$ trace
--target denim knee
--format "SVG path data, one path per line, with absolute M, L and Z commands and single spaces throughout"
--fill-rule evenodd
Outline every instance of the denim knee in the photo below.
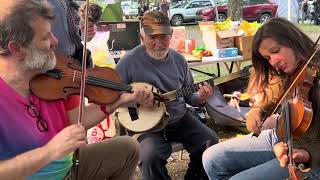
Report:
M 143 149 L 140 153 L 140 161 L 139 165 L 142 165 L 147 167 L 157 165 L 160 163 L 158 162 L 163 162 L 165 161 L 166 163 L 166 158 L 164 158 L 162 154 L 159 152 L 155 150 L 151 151 L 143 151 Z M 165 162 L 164 164 L 166 164 Z
M 202 155 L 202 161 L 204 169 L 208 176 L 211 180 L 216 179 L 226 179 L 229 177 L 223 178 L 227 173 L 227 167 L 223 167 L 224 163 L 222 163 L 220 162 L 224 160 L 223 159 L 227 158 L 224 152 L 225 151 L 219 152 L 215 151 L 213 147 L 215 146 L 213 146 L 204 151 L 204 152 Z

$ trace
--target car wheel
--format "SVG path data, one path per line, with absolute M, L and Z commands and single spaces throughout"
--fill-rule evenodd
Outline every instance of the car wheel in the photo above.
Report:
M 172 18 L 171 22 L 173 26 L 178 26 L 182 25 L 183 21 L 183 17 L 180 15 L 174 15 Z
M 227 18 L 225 14 L 219 13 L 218 16 L 218 21 L 221 22 L 225 21 Z
M 262 14 L 259 19 L 259 22 L 263 24 L 267 22 L 267 21 L 271 19 L 271 15 L 269 14 Z
M 125 16 L 126 19 L 129 19 L 129 16 Z

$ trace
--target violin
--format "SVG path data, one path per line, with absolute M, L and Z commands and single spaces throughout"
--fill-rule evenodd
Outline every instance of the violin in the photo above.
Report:
M 291 126 L 291 132 L 293 139 L 297 139 L 306 132 L 310 125 L 312 121 L 313 115 L 312 104 L 308 98 L 309 92 L 313 84 L 314 79 L 316 76 L 316 71 L 313 65 L 308 65 L 305 69 L 300 75 L 295 73 L 290 78 L 298 77 L 292 85 L 291 89 L 288 93 L 284 98 L 286 98 L 288 102 L 289 114 Z M 285 122 L 284 116 L 280 116 L 280 120 L 278 121 L 277 128 L 277 133 L 278 137 L 283 138 L 287 132 L 285 130 L 285 126 L 284 122 Z M 291 78 L 288 83 L 293 82 Z
M 76 60 L 57 53 L 55 54 L 57 61 L 56 67 L 52 70 L 50 70 L 33 78 L 30 82 L 30 87 L 32 92 L 37 96 L 43 99 L 50 100 L 64 99 L 71 95 L 78 95 L 80 91 L 81 77 L 82 73 L 81 68 L 75 61 Z M 88 101 L 96 104 L 103 105 L 109 104 L 115 102 L 120 96 L 120 92 L 132 92 L 132 87 L 128 85 L 121 83 L 120 78 L 117 72 L 111 68 L 107 68 L 95 67 L 92 69 L 87 69 L 86 76 L 86 86 L 84 94 L 88 99 Z
M 43 99 L 50 100 L 65 99 L 71 95 L 78 95 L 80 92 L 81 79 L 82 73 L 81 68 L 75 60 L 57 53 L 55 54 L 57 61 L 56 67 L 52 70 L 46 71 L 48 72 L 35 76 L 30 82 L 30 87 L 32 92 L 37 96 Z M 101 67 L 94 67 L 94 68 L 86 70 L 86 85 L 84 90 L 84 94 L 88 99 L 89 103 L 94 103 L 100 105 L 105 105 L 110 104 L 118 100 L 122 92 L 132 93 L 132 86 L 122 83 L 118 74 L 115 70 L 111 68 Z M 157 93 L 153 92 L 155 99 L 160 101 L 160 97 Z

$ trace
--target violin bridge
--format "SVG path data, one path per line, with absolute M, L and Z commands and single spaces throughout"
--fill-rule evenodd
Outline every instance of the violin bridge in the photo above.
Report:
M 73 82 L 75 82 L 76 74 L 76 70 L 74 70 L 73 77 Z

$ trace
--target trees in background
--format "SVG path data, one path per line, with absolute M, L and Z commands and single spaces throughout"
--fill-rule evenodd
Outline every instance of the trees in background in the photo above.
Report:
M 241 19 L 243 15 L 243 8 L 242 8 L 244 3 L 243 0 L 228 0 L 228 17 L 232 17 L 230 18 L 234 21 L 237 21 Z

